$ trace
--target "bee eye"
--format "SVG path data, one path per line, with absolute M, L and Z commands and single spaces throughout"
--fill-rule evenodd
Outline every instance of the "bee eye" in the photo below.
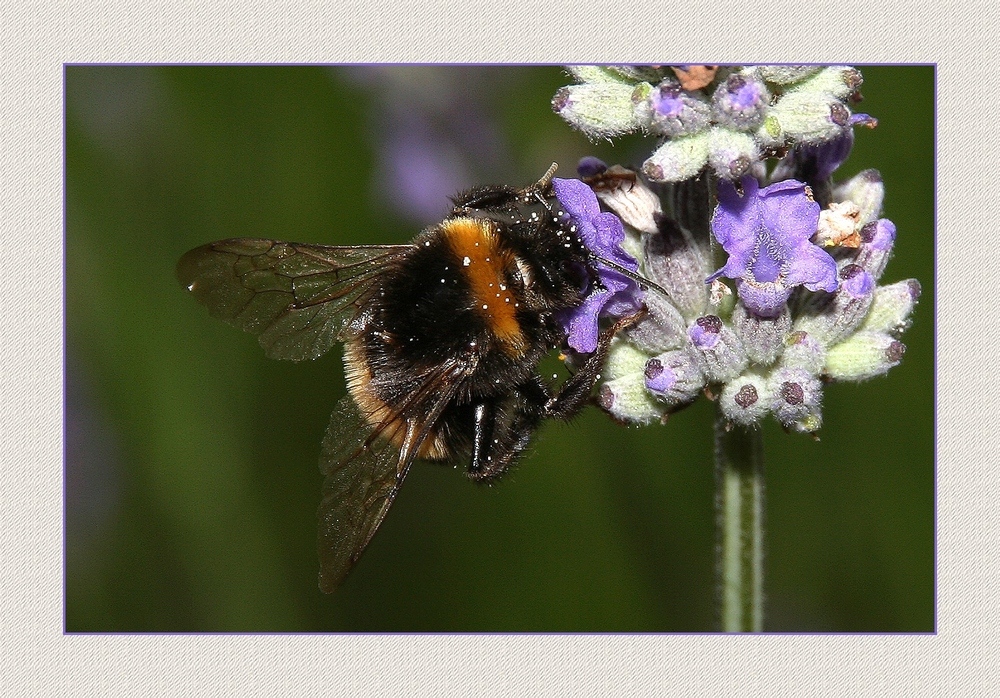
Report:
M 565 260 L 561 263 L 560 267 L 564 277 L 574 286 L 581 289 L 586 289 L 590 283 L 590 276 L 585 266 L 576 261 Z

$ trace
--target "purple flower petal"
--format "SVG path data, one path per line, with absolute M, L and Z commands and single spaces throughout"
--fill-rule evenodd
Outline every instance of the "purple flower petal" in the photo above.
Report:
M 587 184 L 579 180 L 554 178 L 552 183 L 554 192 L 557 198 L 568 213 L 579 222 L 589 223 L 594 216 L 600 213 L 598 201 L 596 196 Z
M 722 328 L 722 321 L 718 316 L 711 315 L 698 318 L 688 329 L 688 335 L 693 345 L 700 350 L 705 350 L 713 348 L 719 341 L 719 334 Z
M 595 261 L 598 278 L 593 280 L 590 292 L 579 306 L 564 314 L 560 320 L 566 332 L 568 345 L 579 353 L 590 353 L 596 349 L 599 333 L 599 317 L 620 317 L 638 309 L 642 302 L 642 292 L 633 280 Z M 638 262 L 622 249 L 621 244 L 625 238 L 623 224 L 615 214 L 601 211 L 597 198 L 589 186 L 581 181 L 555 178 L 553 182 L 554 193 L 563 208 L 572 218 L 577 234 L 583 243 L 596 257 L 606 259 L 632 271 L 638 268 Z
M 591 293 L 585 298 L 582 304 L 561 318 L 563 326 L 567 333 L 567 344 L 576 351 L 582 353 L 591 353 L 596 350 L 599 332 L 598 317 L 606 302 L 612 294 L 607 291 L 599 290 Z
M 785 282 L 790 286 L 802 285 L 811 291 L 821 290 L 829 292 L 837 291 L 837 266 L 835 261 L 827 252 L 815 245 L 809 243 L 800 250 L 799 263 L 790 269 Z
M 841 272 L 842 283 L 841 288 L 853 298 L 860 298 L 872 293 L 875 287 L 875 283 L 871 275 L 860 266 L 853 264 L 848 264 Z
M 885 219 L 879 219 L 878 221 L 874 221 L 867 224 L 861 229 L 861 237 L 863 242 L 870 245 L 875 249 L 880 250 L 890 250 L 893 246 L 896 234 L 896 228 L 892 221 Z
M 644 369 L 645 383 L 648 389 L 656 393 L 665 393 L 673 387 L 677 381 L 675 373 L 669 368 L 664 366 L 661 360 L 657 358 L 648 360 Z
M 808 290 L 834 291 L 837 287 L 837 270 L 835 261 L 829 254 L 809 241 L 816 231 L 821 207 L 807 195 L 806 185 L 795 180 L 783 180 L 761 190 L 755 178 L 745 176 L 741 181 L 744 194 L 739 197 L 733 184 L 724 180 L 719 182 L 719 203 L 712 220 L 712 232 L 729 256 L 725 265 L 711 276 L 708 281 L 723 276 L 737 280 L 737 291 L 746 308 L 765 318 L 778 315 L 796 285 L 805 285 Z

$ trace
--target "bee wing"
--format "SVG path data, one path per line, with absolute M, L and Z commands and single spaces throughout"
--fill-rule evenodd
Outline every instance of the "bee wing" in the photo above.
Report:
M 340 247 L 282 242 L 263 239 L 238 238 L 214 242 L 187 252 L 177 263 L 177 278 L 212 315 L 255 335 L 269 357 L 297 361 L 316 358 L 329 350 L 334 343 L 344 340 L 350 331 L 350 323 L 377 282 L 381 272 L 412 249 L 411 245 Z
M 318 512 L 319 527 L 320 589 L 327 593 L 334 591 L 360 557 L 387 513 L 411 465 L 445 409 L 453 398 L 463 377 L 472 370 L 453 361 L 441 367 L 426 378 L 423 382 L 395 412 L 373 428 L 350 396 L 342 398 L 333 414 L 323 442 L 320 467 L 324 475 L 323 496 Z

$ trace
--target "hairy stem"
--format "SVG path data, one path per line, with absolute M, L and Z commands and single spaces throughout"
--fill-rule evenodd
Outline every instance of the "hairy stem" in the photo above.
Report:
M 716 559 L 718 601 L 721 609 L 722 631 L 727 632 L 761 632 L 763 628 L 763 587 L 764 467 L 762 434 L 758 428 L 746 428 L 736 425 L 728 429 L 724 418 L 718 413 L 715 424 L 715 461 L 717 530 Z

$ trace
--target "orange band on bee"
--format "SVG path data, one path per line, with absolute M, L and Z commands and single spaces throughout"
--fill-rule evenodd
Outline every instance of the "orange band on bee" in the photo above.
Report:
M 518 301 L 507 286 L 506 268 L 515 263 L 514 255 L 500 245 L 494 227 L 489 221 L 469 218 L 457 218 L 445 222 L 441 228 L 453 253 L 459 261 L 461 270 L 467 281 L 477 309 L 487 321 L 492 332 L 515 354 L 522 354 L 526 343 L 516 316 Z
M 369 427 L 377 429 L 380 437 L 386 439 L 398 449 L 402 447 L 406 432 L 406 420 L 400 416 L 374 392 L 369 362 L 365 360 L 362 343 L 356 340 L 345 343 L 344 360 L 346 385 L 351 396 Z M 437 429 L 431 429 L 416 455 L 420 458 L 430 460 L 445 460 L 453 455 L 448 446 L 444 433 Z

